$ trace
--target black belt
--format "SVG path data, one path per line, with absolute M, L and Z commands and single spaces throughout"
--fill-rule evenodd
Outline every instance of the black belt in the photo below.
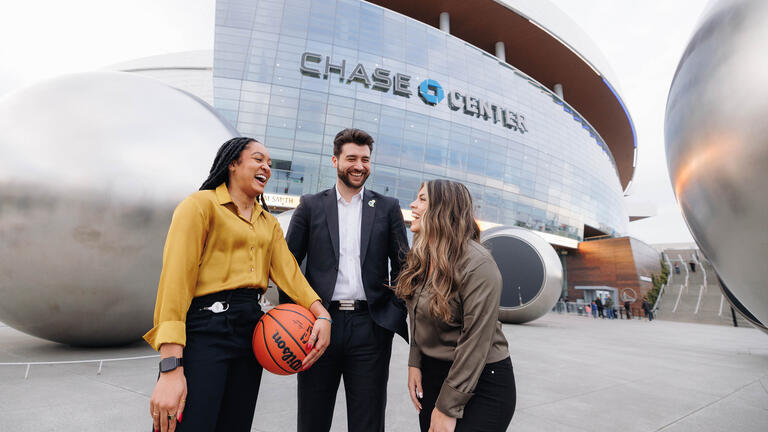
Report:
M 230 304 L 248 303 L 253 302 L 258 302 L 262 295 L 260 289 L 252 288 L 238 288 L 240 289 L 227 290 L 193 298 L 190 309 L 204 310 L 208 310 L 215 313 L 220 313 L 228 310 Z
M 336 309 L 342 311 L 350 311 L 367 310 L 368 306 L 367 301 L 363 300 L 339 300 L 335 301 L 330 301 L 330 309 Z

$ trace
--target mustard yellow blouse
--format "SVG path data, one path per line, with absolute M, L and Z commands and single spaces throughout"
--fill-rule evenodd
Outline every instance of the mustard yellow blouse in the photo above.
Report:
M 307 282 L 286 243 L 277 219 L 256 203 L 250 220 L 241 217 L 223 182 L 216 190 L 198 191 L 185 199 L 175 209 L 165 244 L 162 271 L 159 283 L 154 316 L 154 326 L 143 338 L 157 351 L 163 343 L 186 344 L 185 326 L 186 314 L 193 298 L 221 291 L 250 287 L 267 290 L 269 278 L 297 303 L 307 308 L 319 298 Z

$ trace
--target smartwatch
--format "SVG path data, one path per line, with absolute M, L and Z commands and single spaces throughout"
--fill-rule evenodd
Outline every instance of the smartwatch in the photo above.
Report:
M 179 367 L 183 366 L 183 359 L 175 357 L 167 357 L 169 358 L 164 358 L 160 361 L 159 365 L 159 369 L 160 373 L 164 373 L 172 371 Z

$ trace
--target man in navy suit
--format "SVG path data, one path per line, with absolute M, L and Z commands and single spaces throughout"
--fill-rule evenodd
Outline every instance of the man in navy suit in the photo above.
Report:
M 405 226 L 398 200 L 363 188 L 370 171 L 373 137 L 360 129 L 344 129 L 335 136 L 332 162 L 337 171 L 336 187 L 315 194 L 303 196 L 291 220 L 286 236 L 288 246 L 300 264 L 306 259 L 305 275 L 331 314 L 332 322 L 331 343 L 323 356 L 309 369 L 298 374 L 298 432 L 330 431 L 338 386 L 343 376 L 346 394 L 348 431 L 384 432 L 389 366 L 394 332 L 408 340 L 405 306 L 395 296 L 389 285 L 394 285 L 408 250 Z M 281 302 L 288 299 L 281 292 Z

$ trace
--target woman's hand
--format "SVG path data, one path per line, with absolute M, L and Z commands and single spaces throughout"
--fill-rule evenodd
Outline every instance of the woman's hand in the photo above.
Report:
M 454 432 L 456 425 L 457 418 L 450 417 L 440 411 L 435 407 L 432 412 L 429 432 Z
M 325 351 L 330 343 L 331 327 L 330 315 L 327 310 L 323 307 L 321 302 L 318 300 L 311 305 L 310 310 L 317 318 L 315 322 L 307 345 L 307 349 L 311 350 L 305 358 L 303 362 L 303 366 L 302 371 L 309 369 L 319 358 Z
M 174 432 L 176 428 L 176 423 L 181 420 L 186 400 L 187 392 L 187 382 L 183 371 L 183 367 L 179 367 L 171 372 L 161 373 L 150 400 L 150 414 L 153 419 L 153 426 L 155 431 L 160 432 Z M 175 344 L 163 344 L 160 351 L 162 358 L 171 357 L 181 357 L 183 352 L 183 346 Z
M 422 381 L 422 373 L 420 368 L 413 367 L 409 366 L 408 371 L 408 388 L 411 399 L 414 406 L 419 413 L 422 408 L 421 401 L 420 403 L 419 399 L 423 398 Z

